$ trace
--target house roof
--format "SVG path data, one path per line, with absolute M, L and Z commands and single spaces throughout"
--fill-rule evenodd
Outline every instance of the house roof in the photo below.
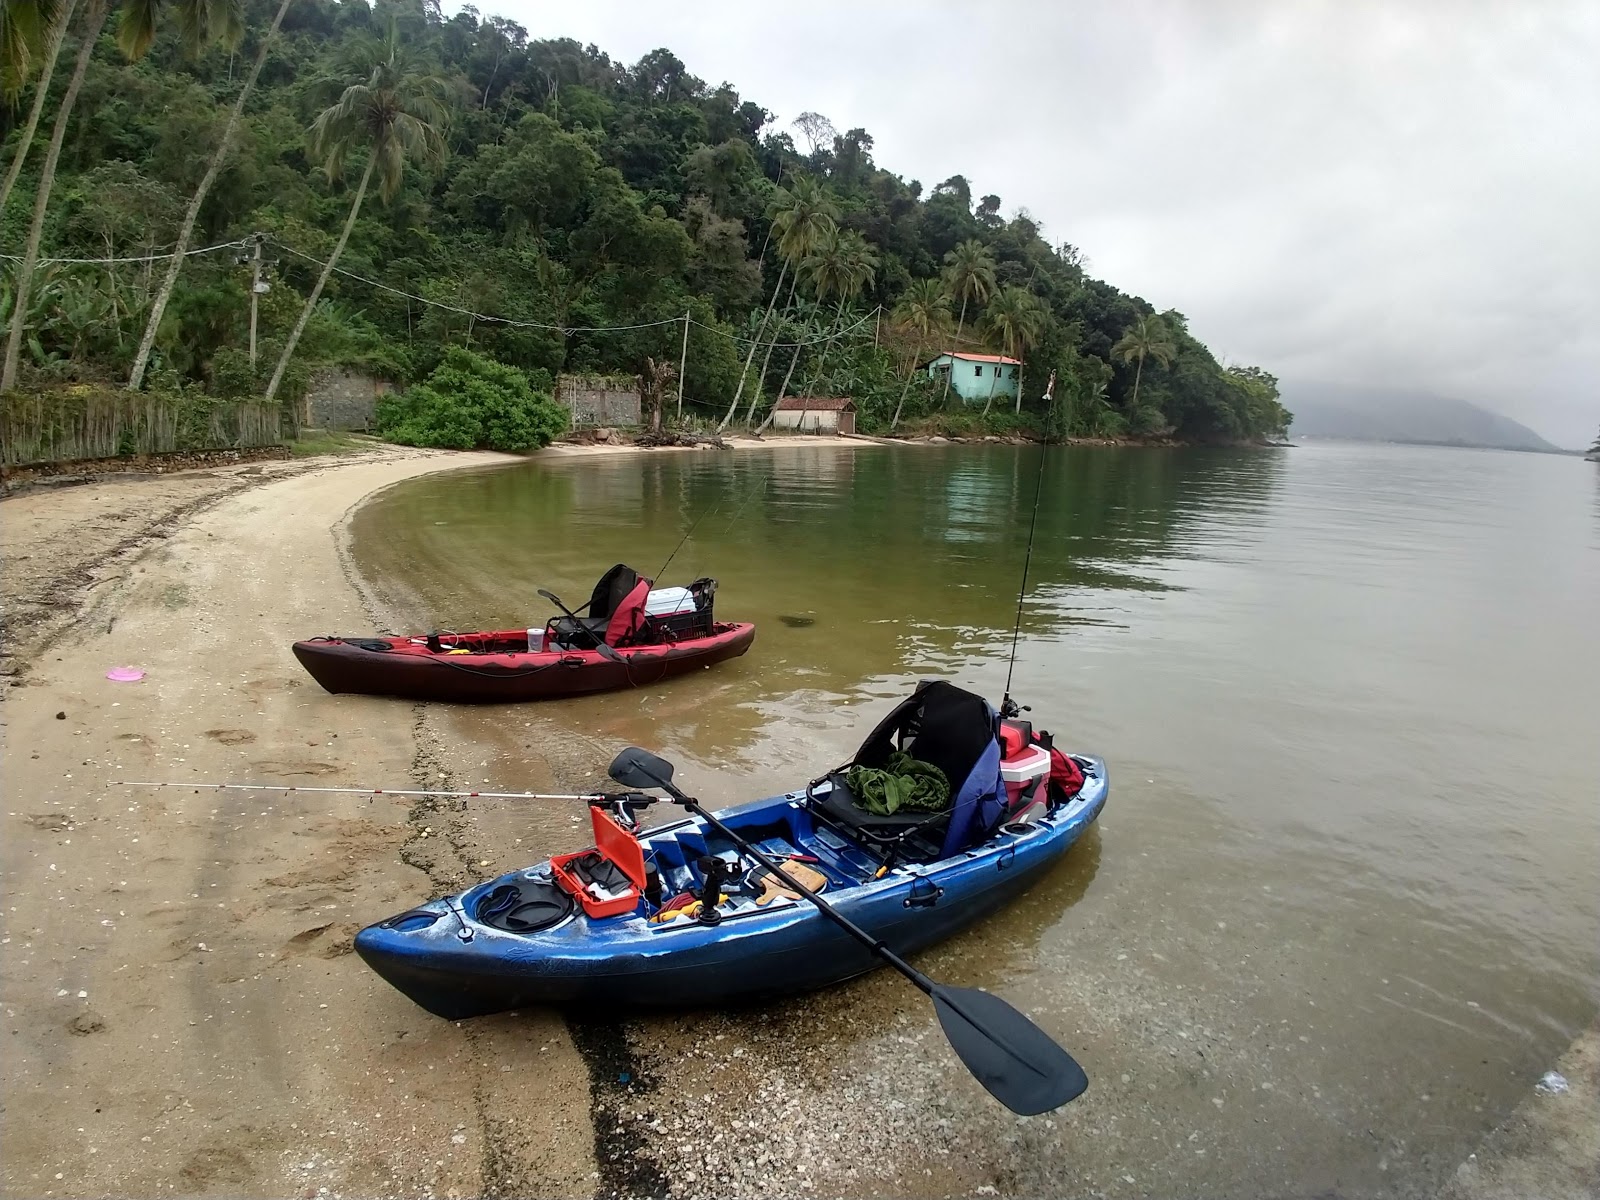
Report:
M 932 361 L 937 361 L 937 357 L 948 357 L 964 361 L 982 363 L 998 363 L 1006 365 L 1021 365 L 1020 360 L 1000 355 L 989 355 L 973 354 L 961 352 L 944 351 Z
M 814 412 L 825 411 L 855 411 L 853 400 L 848 397 L 837 397 L 829 398 L 788 396 L 782 399 L 777 406 L 779 411 L 810 411 Z

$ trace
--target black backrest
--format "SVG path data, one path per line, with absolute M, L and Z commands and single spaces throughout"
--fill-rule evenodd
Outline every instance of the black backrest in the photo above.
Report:
M 943 681 L 924 681 L 868 736 L 852 762 L 869 767 L 884 767 L 892 750 L 901 746 L 915 758 L 941 768 L 954 791 L 960 789 L 995 736 L 989 709 L 983 698 Z
M 605 573 L 596 584 L 587 607 L 586 616 L 610 619 L 623 599 L 633 590 L 640 578 L 632 568 L 619 563 Z

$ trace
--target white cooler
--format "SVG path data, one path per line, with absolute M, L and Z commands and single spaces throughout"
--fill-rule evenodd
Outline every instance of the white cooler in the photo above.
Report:
M 1008 810 L 1007 823 L 1032 823 L 1047 810 L 1048 800 L 1046 781 L 1051 769 L 1051 755 L 1043 746 L 1033 745 L 1026 748 L 1014 759 L 1002 760 L 1001 768 L 1008 798 Z M 1022 801 L 1022 795 L 1037 780 L 1030 800 Z
M 644 615 L 652 617 L 667 616 L 695 612 L 695 602 L 689 587 L 671 587 L 651 590 L 647 595 Z

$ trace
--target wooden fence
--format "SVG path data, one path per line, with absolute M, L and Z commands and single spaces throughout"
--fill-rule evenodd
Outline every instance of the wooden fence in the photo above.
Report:
M 196 396 L 172 397 L 97 388 L 73 388 L 37 394 L 13 393 L 0 398 L 0 462 L 10 466 L 186 451 L 258 447 L 277 444 L 296 434 L 294 414 L 283 406 Z

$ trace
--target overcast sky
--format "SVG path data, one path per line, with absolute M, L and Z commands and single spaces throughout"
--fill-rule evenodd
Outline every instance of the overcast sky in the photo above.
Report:
M 1177 308 L 1222 361 L 1259 364 L 1281 376 L 1291 406 L 1295 379 L 1413 387 L 1469 399 L 1521 420 L 1562 446 L 1587 445 L 1600 425 L 1600 4 L 1593 0 L 1386 0 L 1259 0 L 1122 0 L 1118 3 L 756 3 L 749 0 L 586 0 L 558 5 L 527 0 L 480 0 L 481 11 L 509 16 L 536 37 L 573 36 L 629 63 L 663 45 L 710 85 L 726 80 L 788 125 L 801 111 L 820 111 L 839 129 L 867 128 L 878 165 L 930 187 L 957 172 L 1003 199 L 1006 214 L 1025 206 L 1052 241 L 1068 240 L 1086 252 L 1093 273 L 1163 309 Z

